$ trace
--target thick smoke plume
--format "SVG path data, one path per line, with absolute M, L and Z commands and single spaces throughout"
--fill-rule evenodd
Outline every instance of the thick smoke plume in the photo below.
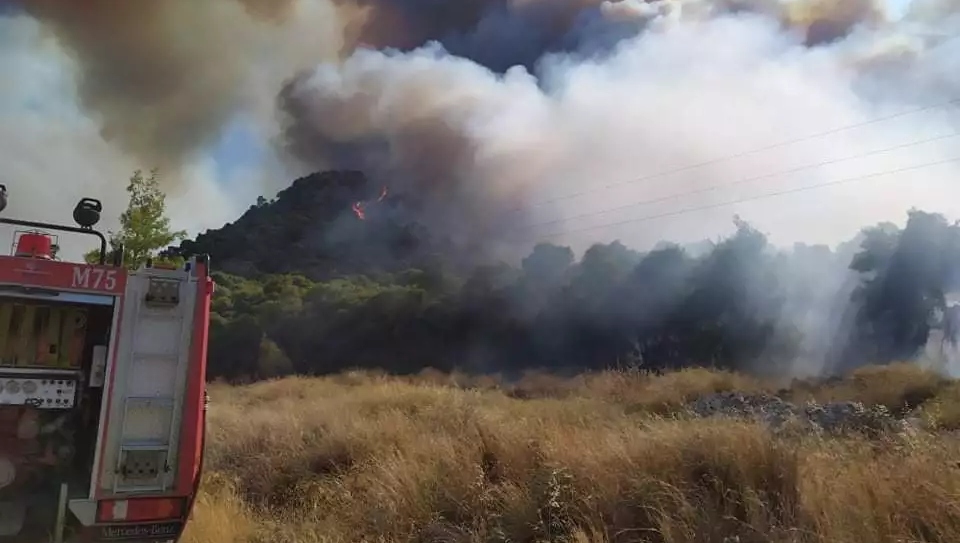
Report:
M 434 39 L 409 52 L 362 49 L 336 64 L 325 64 L 288 82 L 279 100 L 285 117 L 285 150 L 311 168 L 330 166 L 364 169 L 382 183 L 420 195 L 426 210 L 419 219 L 465 239 L 532 240 L 541 235 L 583 230 L 637 216 L 671 213 L 689 205 L 707 205 L 776 190 L 905 167 L 946 156 L 955 140 L 941 140 L 876 154 L 883 149 L 950 133 L 957 118 L 949 109 L 935 109 L 873 125 L 868 120 L 932 104 L 944 104 L 960 91 L 955 65 L 960 41 L 942 38 L 956 23 L 943 16 L 937 25 L 887 22 L 882 9 L 872 2 L 608 2 L 532 0 L 475 4 L 455 16 L 414 1 L 373 5 L 360 36 L 382 46 L 380 28 L 393 28 L 408 41 L 393 37 L 401 46 Z M 740 208 L 779 241 L 807 239 L 834 241 L 865 223 L 893 216 L 902 204 L 880 189 L 841 188 L 792 198 L 788 213 L 777 203 L 746 204 Z M 698 238 L 729 227 L 730 209 L 658 223 L 655 232 L 643 227 L 587 231 L 587 236 L 616 236 L 647 245 L 663 238 Z M 750 150 L 777 141 L 862 122 L 866 127 L 637 184 L 632 180 Z M 951 169 L 946 167 L 914 175 L 930 195 L 944 189 Z M 805 213 L 822 213 L 825 207 L 835 214 L 813 226 Z M 654 199 L 656 203 L 605 213 L 608 208 Z M 925 207 L 942 203 L 916 196 L 912 203 Z M 950 5 L 931 5 L 926 10 L 952 13 Z M 734 186 L 705 192 L 711 184 Z M 550 202 L 520 211 L 530 202 Z
M 179 166 L 190 154 L 214 142 L 223 126 L 245 101 L 244 86 L 249 83 L 249 65 L 257 53 L 251 44 L 269 32 L 259 22 L 280 22 L 289 15 L 293 7 L 290 1 L 239 0 L 235 2 L 196 2 L 180 0 L 157 2 L 30 0 L 22 3 L 23 11 L 38 20 L 77 61 L 79 72 L 77 92 L 83 106 L 99 118 L 103 137 L 143 162 L 166 170 Z
M 0 70 L 21 75 L 0 83 L 0 109 L 12 111 L 0 126 L 0 171 L 35 196 L 24 208 L 46 213 L 50 201 L 66 209 L 85 191 L 111 189 L 116 208 L 123 180 L 133 167 L 163 167 L 170 173 L 175 218 L 198 228 L 226 218 L 295 174 L 330 168 L 361 169 L 374 180 L 371 197 L 387 186 L 390 194 L 382 206 L 370 206 L 365 215 L 374 223 L 379 210 L 442 234 L 480 255 L 524 255 L 537 240 L 551 240 L 583 248 L 595 241 L 617 239 L 642 249 L 662 240 L 695 241 L 731 232 L 731 215 L 738 213 L 780 245 L 798 240 L 831 243 L 851 237 L 862 225 L 901 217 L 912 206 L 953 216 L 960 214 L 956 159 L 960 63 L 960 7 L 955 0 L 916 0 L 899 20 L 876 1 L 779 0 L 337 0 L 111 1 L 23 0 L 0 16 Z M 273 154 L 237 177 L 224 179 L 204 157 L 234 122 L 251 125 Z M 843 297 L 851 290 L 842 259 L 808 274 Z M 804 305 L 802 318 L 811 334 L 827 333 L 818 316 L 833 298 L 825 294 L 819 306 Z M 40 69 L 30 58 L 58 56 L 53 69 Z M 806 191 L 847 178 L 850 183 Z M 790 192 L 782 198 L 757 198 L 777 192 Z M 355 220 L 347 204 L 343 220 Z
M 222 19 L 244 15 L 218 1 L 198 10 L 196 2 L 120 2 L 105 0 L 86 2 L 67 2 L 56 0 L 32 0 L 23 4 L 25 11 L 42 22 L 75 57 L 79 64 L 78 94 L 85 107 L 101 116 L 103 138 L 118 144 L 123 150 L 165 169 L 180 162 L 186 154 L 210 142 L 237 106 L 238 94 L 233 90 L 243 83 L 247 51 L 237 45 L 243 41 L 244 35 L 230 35 L 236 24 L 218 24 Z M 246 2 L 252 13 L 261 13 L 258 2 Z M 217 70 L 210 69 L 210 57 L 219 59 Z
M 222 224 L 265 190 L 276 189 L 287 175 L 273 158 L 228 174 L 219 173 L 206 155 L 232 125 L 247 125 L 262 139 L 270 138 L 275 94 L 286 77 L 317 62 L 335 59 L 343 44 L 335 8 L 325 3 L 299 5 L 291 1 L 237 0 L 202 2 L 175 0 L 161 2 L 24 0 L 4 2 L 0 15 L 0 68 L 5 74 L 0 89 L 0 175 L 13 191 L 13 213 L 34 218 L 63 220 L 78 197 L 97 196 L 118 214 L 124 203 L 123 187 L 132 170 L 158 168 L 172 201 L 174 219 L 191 230 Z
M 182 0 L 144 4 L 116 1 L 21 0 L 15 6 L 39 23 L 76 62 L 77 98 L 104 140 L 141 167 L 162 167 L 171 179 L 191 179 L 189 166 L 238 118 L 254 121 L 262 138 L 279 142 L 282 153 L 263 172 L 248 172 L 244 197 L 276 188 L 286 174 L 331 167 L 363 168 L 397 194 L 415 191 L 422 204 L 416 220 L 436 223 L 466 239 L 534 238 L 551 230 L 576 230 L 624 217 L 623 213 L 603 214 L 567 223 L 553 222 L 620 203 L 691 192 L 706 182 L 751 177 L 835 157 L 836 150 L 867 151 L 904 134 L 924 135 L 945 125 L 943 115 L 935 112 L 773 153 L 612 191 L 596 191 L 598 187 L 749 149 L 778 135 L 801 135 L 946 97 L 956 89 L 956 41 L 949 38 L 956 6 L 946 0 L 918 2 L 906 22 L 891 22 L 875 0 L 832 2 L 824 0 L 471 0 L 464 2 L 360 0 L 236 0 L 200 3 Z M 814 233 L 818 240 L 846 235 L 860 224 L 890 213 L 888 196 L 874 198 L 869 209 Z M 728 221 L 729 210 L 704 214 L 705 221 L 673 220 L 667 236 L 701 237 Z M 521 212 L 529 203 L 585 191 L 592 194 Z M 769 229 L 770 206 L 747 206 L 757 224 Z M 836 189 L 838 208 L 861 196 L 857 190 Z M 629 211 L 647 214 L 673 210 L 676 206 L 656 205 Z M 745 195 L 750 187 L 715 192 L 715 197 Z M 919 148 L 905 150 L 900 156 L 939 151 Z M 173 196 L 186 197 L 190 187 L 179 184 Z M 529 228 L 529 223 L 551 222 L 551 228 Z M 811 181 L 826 175 L 819 170 L 805 174 Z M 632 242 L 652 241 L 634 233 Z

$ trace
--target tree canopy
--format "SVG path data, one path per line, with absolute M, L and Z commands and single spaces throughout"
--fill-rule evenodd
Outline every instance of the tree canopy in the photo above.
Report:
M 166 214 L 166 196 L 160 186 L 158 172 L 154 168 L 146 178 L 141 170 L 136 170 L 130 178 L 126 190 L 129 195 L 128 207 L 120 216 L 120 228 L 118 232 L 110 231 L 108 238 L 111 251 L 117 251 L 122 245 L 124 252 L 124 265 L 129 269 L 137 269 L 149 259 L 158 257 L 161 250 L 187 237 L 186 231 L 172 231 L 170 220 Z M 87 262 L 96 262 L 98 258 L 98 250 L 94 250 L 84 255 Z
M 360 221 L 346 211 L 360 181 L 353 176 L 324 175 L 299 182 L 273 200 L 260 199 L 235 223 L 184 242 L 180 249 L 211 254 L 218 286 L 214 299 L 209 352 L 210 376 L 238 380 L 265 378 L 292 373 L 322 374 L 360 367 L 407 373 L 430 367 L 443 370 L 513 373 L 535 368 L 570 372 L 629 363 L 653 370 L 700 365 L 778 375 L 840 372 L 860 365 L 909 359 L 922 354 L 951 291 L 960 287 L 960 227 L 935 214 L 911 210 L 903 227 L 885 223 L 870 227 L 837 248 L 799 243 L 791 248 L 774 247 L 763 232 L 735 217 L 733 233 L 724 239 L 684 246 L 664 242 L 647 251 L 637 251 L 617 241 L 594 244 L 579 259 L 569 247 L 542 242 L 513 263 L 487 259 L 474 265 L 412 221 Z M 130 267 L 184 234 L 170 231 L 155 175 L 145 179 L 138 172 L 130 183 L 131 203 L 111 241 L 132 246 Z
M 857 365 L 910 359 L 921 353 L 929 337 L 931 317 L 943 306 L 944 293 L 957 286 L 954 275 L 960 261 L 957 228 L 936 215 L 914 211 L 903 230 L 866 229 L 859 239 L 838 249 L 799 244 L 791 249 L 775 249 L 761 232 L 739 220 L 735 233 L 696 256 L 682 246 L 668 245 L 640 254 L 617 242 L 592 246 L 578 262 L 567 247 L 541 243 L 517 267 L 505 263 L 482 266 L 458 280 L 428 280 L 418 268 L 392 274 L 353 275 L 317 281 L 298 274 L 270 274 L 247 277 L 217 273 L 218 290 L 211 344 L 211 373 L 232 379 L 263 378 L 286 372 L 329 373 L 359 366 L 397 372 L 415 372 L 425 367 L 476 372 L 520 372 L 530 368 L 577 372 L 628 363 L 655 370 L 700 365 L 779 375 L 843 371 Z

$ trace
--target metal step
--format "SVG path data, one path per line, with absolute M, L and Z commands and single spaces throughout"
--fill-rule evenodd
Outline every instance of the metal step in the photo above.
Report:
M 163 441 L 157 440 L 130 440 L 121 443 L 120 447 L 122 451 L 126 450 L 135 451 L 165 451 L 169 450 L 169 445 Z
M 127 442 L 120 445 L 120 462 L 117 469 L 118 476 L 114 490 L 119 493 L 148 491 L 166 491 L 166 475 L 172 467 L 168 464 L 169 446 L 155 442 Z

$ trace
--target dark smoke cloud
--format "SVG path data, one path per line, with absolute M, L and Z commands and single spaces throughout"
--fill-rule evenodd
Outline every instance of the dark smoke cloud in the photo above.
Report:
M 811 0 L 786 4 L 777 0 L 715 0 L 687 3 L 682 0 L 468 0 L 461 2 L 439 2 L 431 0 L 358 0 L 365 14 L 356 31 L 360 42 L 377 48 L 392 47 L 407 51 L 433 41 L 440 42 L 450 54 L 467 58 L 500 72 L 518 64 L 530 68 L 547 53 L 568 52 L 583 49 L 585 40 L 597 46 L 599 39 L 609 48 L 621 39 L 634 35 L 651 18 L 676 10 L 699 11 L 708 16 L 747 13 L 764 15 L 778 20 L 784 27 L 804 33 L 807 45 L 821 45 L 841 39 L 859 25 L 880 23 L 884 18 L 884 11 L 878 0 L 850 0 L 842 2 L 827 0 Z
M 603 17 L 602 13 L 627 10 L 635 20 L 637 13 L 649 14 L 668 2 L 585 0 L 468 0 L 464 2 L 437 2 L 429 0 L 360 0 L 359 5 L 365 9 L 365 16 L 357 27 L 358 42 L 378 48 L 392 48 L 408 51 L 432 42 L 440 43 L 448 53 L 474 61 L 499 73 L 518 65 L 531 69 L 546 53 L 579 50 L 583 38 L 597 35 L 584 27 Z M 613 30 L 609 25 L 605 30 Z
M 241 44 L 249 35 L 242 9 L 224 2 L 202 2 L 178 0 L 155 2 L 112 0 L 32 0 L 22 2 L 21 9 L 43 23 L 79 63 L 78 93 L 83 105 L 101 119 L 103 137 L 148 164 L 166 168 L 178 166 L 190 153 L 214 140 L 223 124 L 240 105 L 240 88 L 247 70 L 248 50 Z M 288 1 L 242 0 L 248 14 L 271 19 L 279 17 L 290 7 Z
M 284 135 L 287 149 L 315 169 L 327 166 L 362 170 L 378 185 L 388 185 L 392 193 L 416 195 L 419 221 L 432 228 L 441 228 L 448 235 L 464 243 L 492 237 L 492 228 L 506 228 L 509 224 L 497 225 L 489 215 L 491 211 L 505 208 L 504 199 L 510 199 L 512 191 L 522 190 L 522 185 L 514 182 L 538 164 L 533 156 L 511 172 L 504 171 L 496 183 L 469 182 L 459 174 L 473 170 L 484 149 L 483 141 L 448 120 L 460 112 L 491 107 L 490 100 L 500 89 L 476 78 L 483 73 L 477 65 L 462 59 L 453 71 L 438 70 L 429 58 L 410 58 L 410 63 L 421 64 L 422 78 L 409 79 L 403 76 L 406 67 L 398 67 L 397 80 L 379 79 L 368 64 L 377 53 L 355 55 L 347 60 L 344 74 L 331 70 L 319 75 L 315 82 L 323 80 L 334 86 L 345 85 L 354 91 L 334 99 L 321 96 L 309 85 L 289 84 L 281 94 L 280 104 L 291 120 Z M 374 98 L 392 90 L 395 94 L 388 107 L 403 114 L 381 118 Z M 463 80 L 475 80 L 476 86 L 462 87 Z
M 49 29 L 79 63 L 79 98 L 100 123 L 103 137 L 143 163 L 172 170 L 215 139 L 233 114 L 249 105 L 251 58 L 257 55 L 255 44 L 279 36 L 278 25 L 297 18 L 307 28 L 316 12 L 299 10 L 296 0 L 237 0 L 224 2 L 91 0 L 80 2 L 61 0 L 20 0 L 18 6 Z M 680 2 L 629 0 L 467 0 L 449 3 L 430 0 L 335 0 L 340 21 L 340 55 L 350 55 L 357 45 L 410 50 L 436 40 L 451 54 L 467 58 L 500 73 L 517 64 L 532 69 L 545 54 L 613 47 L 620 38 L 634 35 L 650 18 L 677 6 Z M 817 0 L 789 13 L 774 0 L 718 0 L 709 4 L 711 13 L 746 11 L 767 13 L 787 23 L 808 27 L 808 42 L 826 42 L 845 35 L 857 22 L 876 19 L 877 9 L 870 0 L 835 3 Z M 319 50 L 312 58 L 300 51 L 291 69 L 325 58 Z M 274 60 L 285 66 L 290 48 Z M 283 102 L 290 107 L 289 92 L 282 91 Z M 436 129 L 423 129 L 433 135 Z
M 337 4 L 359 10 L 364 14 L 355 22 L 357 35 L 360 42 L 376 47 L 413 48 L 429 40 L 437 40 L 452 32 L 466 32 L 475 27 L 478 20 L 492 7 L 505 4 L 504 0 L 466 0 L 455 2 L 449 2 L 426 0 L 400 0 L 396 1 L 382 0 L 337 0 Z
M 299 2 L 295 0 L 141 1 L 81 0 L 0 0 L 0 70 L 5 74 L 0 89 L 0 176 L 13 190 L 18 214 L 55 221 L 70 210 L 78 197 L 101 197 L 111 217 L 125 203 L 124 185 L 132 170 L 158 167 L 170 199 L 172 220 L 192 232 L 218 226 L 236 217 L 253 200 L 287 185 L 292 176 L 276 156 L 228 165 L 214 163 L 208 153 L 228 129 L 239 128 L 266 142 L 274 130 L 274 101 L 283 80 L 306 67 L 336 58 L 343 45 L 337 10 L 327 2 Z
M 566 185 L 565 193 L 583 191 L 579 183 L 598 185 L 643 176 L 677 164 L 696 163 L 725 149 L 743 149 L 767 143 L 789 124 L 802 134 L 866 117 L 892 104 L 912 103 L 896 81 L 923 73 L 924 44 L 915 58 L 877 75 L 874 63 L 890 49 L 872 34 L 884 22 L 882 9 L 872 0 L 833 3 L 820 0 L 785 4 L 772 0 L 657 1 L 531 0 L 471 2 L 460 12 L 444 11 L 448 4 L 420 1 L 370 2 L 360 27 L 360 41 L 399 47 L 400 51 L 359 50 L 337 64 L 326 64 L 291 79 L 280 93 L 284 151 L 311 170 L 331 167 L 364 170 L 394 193 L 413 193 L 424 202 L 424 214 L 415 219 L 468 239 L 531 236 L 522 226 L 536 219 L 579 215 L 590 209 L 553 209 L 527 216 L 521 208 L 549 185 Z M 711 178 L 746 178 L 790 164 L 814 163 L 842 148 L 853 154 L 867 144 L 861 136 L 803 152 L 808 160 L 774 159 L 771 164 L 719 168 L 644 188 L 640 196 L 655 197 L 699 188 Z M 670 211 L 667 206 L 634 210 L 633 215 Z M 880 92 L 867 100 L 860 93 L 868 84 Z M 887 128 L 877 128 L 873 138 L 889 142 Z M 616 194 L 607 194 L 606 207 L 619 203 Z M 725 196 L 742 196 L 746 191 L 719 192 Z M 943 98 L 931 91 L 925 98 Z M 643 241 L 656 241 L 652 232 Z
M 788 10 L 786 19 L 789 25 L 801 25 L 805 30 L 805 43 L 812 46 L 826 44 L 840 40 L 850 34 L 852 30 L 860 26 L 872 26 L 880 24 L 885 18 L 885 11 L 876 0 L 845 0 L 841 2 L 837 2 L 830 0 L 816 0 L 805 4 L 800 2 L 792 11 Z

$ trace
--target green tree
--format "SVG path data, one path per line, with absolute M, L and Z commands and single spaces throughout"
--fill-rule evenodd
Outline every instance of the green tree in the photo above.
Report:
M 160 187 L 157 170 L 153 169 L 148 177 L 144 177 L 141 170 L 135 170 L 126 189 L 130 196 L 127 209 L 120 217 L 121 229 L 117 232 L 109 231 L 109 240 L 111 251 L 115 251 L 122 245 L 124 249 L 124 265 L 129 269 L 137 269 L 149 259 L 157 259 L 158 252 L 177 241 L 184 240 L 188 234 L 184 231 L 171 231 L 170 219 L 166 216 L 165 195 Z M 93 263 L 98 261 L 98 249 L 85 254 L 86 261 Z
M 273 378 L 294 373 L 294 368 L 292 362 L 278 345 L 273 341 L 264 335 L 260 343 L 257 364 L 257 373 L 260 378 Z

